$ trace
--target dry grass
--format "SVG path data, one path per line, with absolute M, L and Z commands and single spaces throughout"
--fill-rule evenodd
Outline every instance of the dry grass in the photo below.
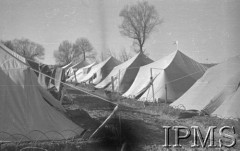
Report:
M 240 137 L 240 120 L 226 119 L 204 115 L 205 116 L 199 116 L 197 113 L 196 115 L 189 118 L 179 119 L 179 115 L 183 114 L 181 113 L 186 113 L 187 111 L 179 109 L 174 108 L 168 105 L 169 104 L 159 103 L 146 103 L 137 101 L 133 99 L 123 99 L 118 103 L 134 108 L 132 109 L 137 109 L 138 111 L 154 115 L 157 115 L 156 119 L 157 118 L 161 120 L 161 124 L 163 125 L 167 125 L 171 126 L 180 125 L 189 127 L 194 126 L 199 126 L 204 136 L 205 134 L 206 136 L 207 129 L 208 131 L 209 126 L 217 126 L 217 128 L 215 131 L 216 140 L 218 141 L 217 137 L 218 138 L 221 137 L 218 132 L 221 127 L 226 126 L 233 126 L 235 129 L 237 141 L 239 142 Z M 181 150 L 200 151 L 205 150 L 209 151 L 214 150 L 222 151 L 229 150 L 239 150 L 240 148 L 238 144 L 233 148 L 229 149 L 225 148 L 217 149 L 210 149 L 206 148 L 202 149 L 201 148 L 197 149 L 193 149 L 189 147 L 189 145 L 183 148 L 179 149 L 173 149 L 175 148 L 167 149 L 162 147 L 162 145 L 158 145 L 154 144 L 156 145 L 148 145 L 144 147 L 144 150 L 155 151 L 165 151 L 169 150 L 170 151 Z M 218 143 L 217 141 L 216 144 Z
M 121 113 L 122 119 L 121 124 L 122 128 L 120 130 L 117 115 L 106 126 L 98 135 L 102 138 L 109 135 L 111 139 L 116 139 L 121 138 L 119 142 L 121 144 L 125 134 L 125 140 L 132 133 L 137 134 L 133 136 L 133 140 L 139 139 L 138 145 L 141 146 L 141 149 L 132 149 L 135 150 L 158 151 L 201 151 L 205 150 L 210 151 L 240 150 L 235 148 L 227 149 L 210 149 L 206 148 L 202 149 L 194 149 L 190 148 L 189 143 L 185 143 L 184 147 L 180 149 L 170 148 L 163 148 L 161 144 L 159 143 L 161 138 L 164 134 L 162 130 L 161 126 L 166 125 L 173 126 L 177 125 L 188 126 L 199 126 L 204 135 L 208 129 L 209 126 L 217 126 L 218 128 L 224 126 L 234 126 L 237 133 L 236 136 L 239 140 L 240 132 L 240 122 L 236 120 L 226 119 L 221 119 L 216 117 L 204 116 L 194 116 L 190 118 L 179 119 L 179 115 L 186 112 L 186 111 L 174 108 L 165 103 L 161 103 L 141 102 L 133 99 L 129 99 L 123 98 L 116 94 L 111 95 L 111 97 L 120 104 L 119 113 Z M 24 147 L 31 146 L 45 149 L 48 151 L 56 151 L 54 150 L 63 151 L 71 151 L 90 150 L 94 150 L 98 149 L 107 150 L 106 148 L 99 148 L 99 142 L 84 142 L 76 140 L 68 141 L 36 143 L 26 143 L 16 144 L 12 143 L 8 144 L 2 144 L 0 150 L 7 151 L 15 150 L 19 150 Z M 100 119 L 104 120 L 110 113 L 114 107 L 113 105 L 99 100 L 99 99 L 92 97 L 88 95 L 84 95 L 83 93 L 79 94 L 79 91 L 69 90 L 70 95 L 66 96 L 64 104 L 72 104 L 71 99 L 76 100 L 75 103 L 79 105 L 81 109 L 83 109 L 89 113 L 92 118 L 96 119 Z M 108 139 L 106 142 L 111 144 L 112 142 Z M 109 149 L 110 150 L 116 150 L 116 147 Z M 148 139 L 149 141 L 143 142 L 144 139 Z M 236 146 L 236 148 L 240 148 L 240 147 Z M 216 132 L 216 136 L 219 137 L 217 134 Z
M 172 119 L 178 117 L 179 114 L 183 112 L 182 110 L 178 109 L 176 109 L 172 107 L 167 104 L 163 103 L 149 102 L 143 102 L 132 99 L 119 99 L 121 100 L 117 103 L 130 107 L 134 108 L 132 109 L 137 109 L 143 112 L 155 115 L 159 115 L 166 116 Z
M 144 149 L 146 151 L 238 151 L 238 149 L 232 149 L 224 148 L 220 149 L 206 148 L 191 148 L 187 147 L 177 148 L 165 148 L 160 145 L 148 145 L 150 146 L 145 146 Z

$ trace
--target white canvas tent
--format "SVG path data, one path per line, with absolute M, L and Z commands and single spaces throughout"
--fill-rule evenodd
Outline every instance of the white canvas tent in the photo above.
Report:
M 93 84 L 97 84 L 103 80 L 112 70 L 114 67 L 120 64 L 120 61 L 119 61 L 113 57 L 109 57 L 109 58 L 102 62 L 93 66 L 88 74 L 81 80 L 80 79 L 80 83 L 83 82 L 85 82 L 91 83 L 90 80 L 91 82 L 91 79 Z
M 75 72 L 80 69 L 84 67 L 89 65 L 90 63 L 88 61 L 84 60 L 85 61 L 82 61 L 76 64 L 71 66 L 71 68 L 70 66 L 66 72 L 68 77 L 69 76 L 70 77 L 74 75 L 74 71 Z
M 99 88 L 106 88 L 106 90 L 112 91 L 111 78 L 114 77 L 114 91 L 116 91 L 120 93 L 122 93 L 126 92 L 131 85 L 135 78 L 139 70 L 139 67 L 150 63 L 153 62 L 152 60 L 143 54 L 141 53 L 139 53 L 127 61 L 113 68 L 113 69 L 107 77 L 101 82 L 97 85 L 94 87 Z
M 73 82 L 80 83 L 81 80 L 88 74 L 91 69 L 95 64 L 95 62 L 91 64 L 90 64 L 79 69 L 74 73 L 76 74 L 74 74 L 69 78 L 66 80 L 69 82 Z
M 240 87 L 239 89 L 240 83 L 240 56 L 236 56 L 207 70 L 203 77 L 198 80 L 185 94 L 173 103 L 170 105 L 175 107 L 179 106 L 183 106 L 187 110 L 197 110 L 201 111 L 202 110 L 207 113 L 210 114 L 225 118 L 240 118 L 240 109 L 239 111 L 240 103 Z
M 176 99 L 189 89 L 194 83 L 198 79 L 202 76 L 207 68 L 201 64 L 188 57 L 179 51 L 176 51 L 171 54 L 157 61 L 147 65 L 141 67 L 132 85 L 127 92 L 122 95 L 128 97 L 133 97 L 138 98 L 142 101 L 152 101 L 156 100 L 165 101 L 165 99 L 168 101 L 173 101 Z M 151 73 L 152 71 L 153 85 L 151 85 Z M 167 92 L 167 97 L 165 96 Z
M 56 100 L 45 90 L 39 85 L 37 78 L 34 72 L 29 67 L 25 59 L 12 51 L 6 47 L 2 44 L 0 44 L 0 100 L 1 104 L 0 109 L 0 141 L 12 141 L 27 140 L 28 137 L 31 140 L 46 140 L 50 139 L 52 140 L 68 138 L 73 137 L 77 134 L 81 134 L 83 131 L 83 129 L 75 124 L 71 121 L 65 117 L 65 115 L 57 110 L 64 110 L 60 103 Z
M 72 65 L 74 63 L 71 61 L 70 63 L 66 64 L 67 65 L 60 67 L 64 70 L 64 74 L 67 78 L 68 75 L 69 69 Z
M 72 66 L 73 62 L 71 62 L 67 64 L 66 65 L 61 67 L 62 68 L 66 71 Z

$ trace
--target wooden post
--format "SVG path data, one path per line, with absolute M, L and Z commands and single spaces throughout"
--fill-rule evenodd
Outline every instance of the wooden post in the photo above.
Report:
M 118 90 L 120 93 L 120 71 L 121 73 L 120 69 L 119 71 L 118 84 Z
M 114 77 L 112 75 L 111 80 L 112 88 L 112 92 L 114 92 Z
M 60 104 L 63 105 L 63 100 L 65 93 L 65 88 L 63 88 L 61 92 L 60 90 L 61 94 L 60 99 Z
M 75 79 L 76 84 L 77 83 L 76 72 L 77 71 L 73 70 Z
M 112 117 L 118 109 L 118 104 L 114 109 L 113 111 L 103 123 L 95 130 L 89 138 L 90 141 L 97 133 L 98 133 L 101 128 L 102 130 L 102 126 L 103 128 L 106 124 Z
M 155 101 L 155 98 L 154 94 L 155 96 L 154 91 L 153 79 L 152 74 L 152 68 L 150 68 L 150 72 L 151 76 L 150 78 L 151 82 L 152 90 L 153 101 Z
M 167 104 L 167 84 L 165 84 L 165 96 L 166 94 L 165 99 L 165 104 Z

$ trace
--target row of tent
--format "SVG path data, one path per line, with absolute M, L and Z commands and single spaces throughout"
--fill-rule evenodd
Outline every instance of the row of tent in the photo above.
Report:
M 8 141 L 49 140 L 58 140 L 70 138 L 74 137 L 81 134 L 84 130 L 84 129 L 80 127 L 67 118 L 65 114 L 64 115 L 65 110 L 62 106 L 59 101 L 54 98 L 39 82 L 39 78 L 37 76 L 35 72 L 38 72 L 38 70 L 31 67 L 30 63 L 23 57 L 14 52 L 6 47 L 2 44 L 0 44 L 0 104 L 0 141 Z M 60 72 L 57 72 L 56 75 Z
M 94 65 L 88 66 L 88 70 L 79 77 L 75 75 L 77 81 L 72 80 L 79 83 L 84 82 L 93 83 L 97 89 L 104 89 L 108 91 L 115 91 L 121 93 L 123 97 L 135 98 L 141 101 L 165 101 L 172 102 L 169 106 L 178 107 L 182 106 L 187 110 L 194 110 L 203 111 L 209 114 L 218 116 L 224 118 L 240 118 L 240 110 L 238 109 L 240 106 L 240 67 L 239 69 L 240 61 L 240 56 L 233 57 L 226 61 L 219 64 L 203 64 L 196 61 L 185 55 L 181 51 L 177 50 L 169 55 L 154 62 L 149 58 L 143 54 L 140 53 L 136 55 L 129 60 L 123 63 L 108 61 L 111 60 L 117 60 L 112 57 L 101 63 Z M 111 65 L 108 71 L 102 76 L 103 71 L 108 67 L 107 62 L 111 62 Z M 74 79 L 73 75 L 70 79 Z
M 127 61 L 123 63 L 121 63 L 112 57 L 98 64 L 94 65 L 92 64 L 78 70 L 77 70 L 75 75 L 71 75 L 67 81 L 70 81 L 80 83 L 82 82 L 93 83 L 97 89 L 104 89 L 108 91 L 115 91 L 121 93 L 125 97 L 131 97 L 136 98 L 140 100 L 154 101 L 155 100 L 165 100 L 166 97 L 170 101 L 176 100 L 179 97 L 191 87 L 204 73 L 208 68 L 208 67 L 195 61 L 179 51 L 176 51 L 171 54 L 155 62 L 145 55 L 141 53 L 136 55 Z M 86 72 L 80 72 L 87 68 Z M 165 92 L 167 88 L 167 93 Z
M 154 62 L 145 55 L 140 53 L 124 63 L 120 63 L 119 61 L 112 57 L 98 64 L 94 63 L 83 63 L 84 65 L 80 65 L 73 68 L 71 63 L 63 67 L 52 72 L 45 66 L 29 61 L 6 47 L 0 43 L 0 100 L 1 104 L 0 109 L 0 141 L 37 140 L 47 140 L 45 139 L 57 140 L 65 138 L 70 138 L 82 133 L 84 129 L 80 127 L 67 118 L 64 114 L 65 110 L 61 105 L 46 89 L 53 85 L 56 89 L 60 87 L 59 80 L 52 81 L 47 79 L 48 75 L 57 79 L 62 79 L 62 75 L 66 73 L 72 75 L 67 79 L 74 82 L 94 83 L 96 88 L 100 88 L 112 91 L 117 91 L 126 97 L 133 97 L 143 101 L 165 100 L 166 98 L 173 103 L 169 105 L 174 107 L 183 106 L 188 110 L 197 110 L 201 111 L 224 118 L 240 118 L 240 112 L 239 108 L 240 104 L 240 67 L 240 56 L 233 57 L 213 67 L 199 63 L 188 57 L 180 51 L 176 51 L 169 55 Z M 41 75 L 40 71 L 48 73 Z M 63 69 L 68 71 L 64 73 Z

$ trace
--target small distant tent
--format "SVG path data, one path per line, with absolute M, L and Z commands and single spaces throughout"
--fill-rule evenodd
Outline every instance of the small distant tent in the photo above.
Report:
M 66 72 L 68 74 L 66 75 L 70 77 L 74 75 L 74 71 L 75 72 L 81 68 L 82 68 L 89 65 L 90 63 L 88 61 L 84 60 L 70 67 L 69 68 Z
M 112 80 L 112 76 L 114 79 L 114 91 L 116 91 L 120 93 L 122 93 L 126 92 L 133 82 L 138 72 L 140 67 L 142 66 L 150 63 L 153 62 L 152 60 L 142 53 L 139 53 L 127 61 L 113 68 L 113 69 L 107 77 L 101 82 L 97 85 L 95 87 L 100 89 L 101 88 L 106 88 L 106 90 L 111 91 L 112 91 L 112 86 L 111 82 Z
M 233 57 L 224 62 L 212 67 L 212 68 L 208 69 L 204 75 L 181 97 L 170 105 L 176 107 L 181 107 L 187 110 L 196 110 L 203 111 L 209 114 L 216 115 L 223 118 L 240 118 L 240 109 L 239 111 L 240 103 L 240 67 L 240 54 L 239 56 Z
M 69 78 L 66 80 L 69 82 L 73 82 L 80 83 L 81 80 L 88 74 L 91 69 L 96 63 L 95 62 L 93 63 L 88 65 L 81 68 L 76 71 L 75 70 L 75 75 L 73 72 L 73 75 Z
M 73 64 L 73 62 L 71 62 L 67 64 L 61 67 L 61 68 L 65 69 L 66 72 Z
M 93 66 L 88 74 L 81 80 L 80 79 L 80 83 L 83 82 L 97 84 L 103 80 L 112 70 L 114 67 L 120 64 L 120 61 L 119 61 L 113 57 L 109 57 L 109 58 L 102 62 Z
M 58 110 L 64 111 L 64 108 L 60 105 L 59 101 L 55 100 L 47 91 L 40 86 L 37 80 L 36 74 L 34 72 L 29 66 L 25 58 L 12 51 L 6 47 L 2 44 L 0 44 L 0 87 L 1 85 L 0 94 L 0 104 L 1 102 L 0 111 L 0 140 L 5 141 L 34 140 L 57 140 L 74 137 L 75 136 L 82 133 L 84 129 L 73 123 L 72 121 L 65 117 L 65 115 Z
M 68 75 L 69 70 L 68 70 L 72 65 L 73 67 L 73 62 L 71 60 L 71 62 L 61 67 L 63 69 L 64 75 L 66 78 Z
M 213 67 L 214 66 L 218 64 L 216 63 L 200 63 L 203 65 L 209 68 Z
M 147 65 L 141 67 L 132 85 L 127 92 L 122 95 L 126 97 L 131 97 L 139 99 L 141 101 L 154 101 L 154 100 L 171 102 L 175 100 L 188 90 L 204 73 L 208 68 L 190 58 L 178 50 L 159 60 Z M 151 73 L 152 77 L 153 85 L 151 83 Z

